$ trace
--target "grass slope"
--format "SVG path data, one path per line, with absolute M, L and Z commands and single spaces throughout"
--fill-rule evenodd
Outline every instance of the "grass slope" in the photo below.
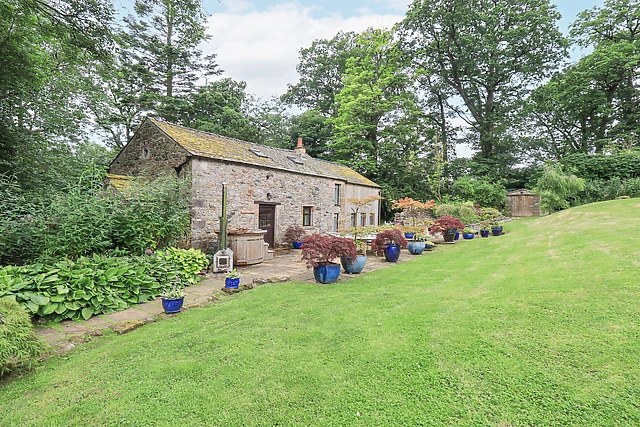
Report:
M 295 283 L 262 287 L 205 308 L 190 311 L 123 336 L 107 336 L 63 356 L 49 360 L 31 374 L 0 387 L 0 425 L 7 426 L 211 425 L 238 426 L 296 425 L 551 426 L 640 426 L 640 311 L 638 278 L 640 271 L 640 201 L 632 199 L 588 205 L 549 216 L 510 223 L 504 237 L 459 242 L 424 255 L 414 261 L 372 273 L 338 285 Z

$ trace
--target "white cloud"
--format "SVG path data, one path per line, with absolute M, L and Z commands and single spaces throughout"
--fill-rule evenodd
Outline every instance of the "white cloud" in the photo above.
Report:
M 280 95 L 286 91 L 287 83 L 296 83 L 299 78 L 295 69 L 298 62 L 298 52 L 300 48 L 310 46 L 312 41 L 319 38 L 331 38 L 339 31 L 362 31 L 369 27 L 390 28 L 405 17 L 400 14 L 376 14 L 365 10 L 360 16 L 345 18 L 339 14 L 321 17 L 314 17 L 314 9 L 292 2 L 278 4 L 265 11 L 258 12 L 247 1 L 236 1 L 233 9 L 229 8 L 224 12 L 213 14 L 208 21 L 209 32 L 213 37 L 202 49 L 207 54 L 216 53 L 219 66 L 226 71 L 223 76 L 247 81 L 247 91 L 264 98 Z
M 408 6 L 413 3 L 413 0 L 375 0 L 376 3 L 380 3 L 384 4 L 391 9 L 392 9 L 399 12 L 404 13 L 408 10 Z

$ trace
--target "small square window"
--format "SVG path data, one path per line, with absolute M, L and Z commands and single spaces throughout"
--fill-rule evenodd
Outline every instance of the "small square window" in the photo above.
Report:
M 312 224 L 312 207 L 310 206 L 303 206 L 303 212 L 302 225 L 305 226 L 311 226 Z

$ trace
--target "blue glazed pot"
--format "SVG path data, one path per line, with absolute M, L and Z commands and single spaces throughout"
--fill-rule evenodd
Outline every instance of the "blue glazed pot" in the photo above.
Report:
M 454 240 L 459 240 L 460 236 L 460 232 L 458 231 L 456 231 L 454 236 Z
M 501 226 L 499 227 L 492 227 L 492 229 L 491 231 L 493 236 L 498 236 L 502 235 L 503 229 L 503 227 Z
M 350 258 L 343 256 L 341 258 L 341 263 L 346 273 L 351 274 L 357 274 L 361 272 L 364 268 L 366 263 L 367 257 L 362 255 L 358 255 L 355 261 Z
M 236 289 L 238 288 L 240 280 L 240 278 L 230 279 L 232 278 L 225 278 L 225 288 Z
M 400 247 L 397 245 L 389 245 L 385 248 L 384 253 L 385 259 L 389 262 L 397 262 L 399 258 L 400 254 Z
M 176 299 L 166 299 L 162 296 L 162 305 L 165 312 L 167 314 L 177 313 L 180 312 L 182 306 L 184 301 L 184 297 L 183 297 Z
M 405 238 L 408 239 L 413 239 L 415 234 L 416 233 L 404 233 Z
M 463 238 L 469 240 L 474 238 L 475 234 L 473 233 L 463 233 Z
M 488 238 L 489 236 L 490 231 L 488 230 L 480 230 L 480 234 L 482 238 Z
M 425 241 L 425 250 L 431 250 L 435 248 L 435 245 L 433 245 L 427 244 Z
M 425 247 L 425 242 L 408 242 L 408 250 L 411 254 L 415 255 L 419 255 L 424 251 Z
M 326 284 L 331 283 L 337 281 L 340 275 L 340 264 L 331 264 L 329 265 L 323 265 L 317 266 L 313 268 L 314 276 L 315 280 L 320 283 Z
M 303 242 L 299 241 L 293 241 L 292 244 L 294 249 L 301 249 Z

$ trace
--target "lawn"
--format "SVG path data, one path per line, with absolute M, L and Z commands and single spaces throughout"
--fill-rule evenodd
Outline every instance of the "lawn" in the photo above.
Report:
M 0 426 L 112 426 L 210 425 L 231 426 L 312 425 L 503 426 L 640 426 L 640 201 L 632 199 L 587 205 L 542 218 L 534 218 L 508 223 L 505 236 L 459 242 L 422 255 L 413 261 L 371 273 L 337 285 L 294 283 L 265 286 L 148 326 L 124 336 L 105 336 L 45 362 L 30 374 L 0 386 Z

